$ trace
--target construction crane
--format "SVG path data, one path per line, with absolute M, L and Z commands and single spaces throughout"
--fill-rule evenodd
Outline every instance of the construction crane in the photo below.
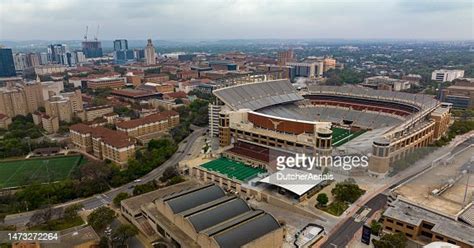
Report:
M 97 25 L 96 36 L 95 34 L 94 40 L 97 41 L 98 39 L 98 37 L 100 25 Z
M 86 31 L 84 37 L 84 41 L 87 41 L 88 27 L 87 25 L 86 27 Z

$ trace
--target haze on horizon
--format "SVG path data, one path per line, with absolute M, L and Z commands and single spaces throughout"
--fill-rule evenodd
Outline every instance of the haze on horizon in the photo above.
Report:
M 356 1 L 346 0 L 169 0 L 62 0 L 0 0 L 0 40 L 81 40 L 84 34 L 86 25 L 89 25 L 89 39 L 93 38 L 96 32 L 97 25 L 100 25 L 99 40 L 108 40 L 122 38 L 142 40 L 148 38 L 167 40 L 180 39 L 195 40 L 218 39 L 392 39 L 463 40 L 474 40 L 474 1 L 466 0 L 388 0 L 381 1 L 371 0 Z

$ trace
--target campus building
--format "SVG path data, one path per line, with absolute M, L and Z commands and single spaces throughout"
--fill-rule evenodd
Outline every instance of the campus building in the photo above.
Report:
M 80 150 L 91 154 L 99 159 L 103 160 L 107 159 L 118 164 L 122 165 L 135 155 L 135 146 L 133 138 L 128 137 L 126 133 L 102 127 L 90 127 L 81 123 L 70 126 L 70 131 L 72 143 Z
M 452 103 L 454 108 L 460 108 L 465 109 L 470 108 L 474 108 L 474 78 L 458 78 L 453 81 L 454 85 L 449 86 L 446 88 L 441 89 L 440 99 L 445 102 Z
M 212 184 L 200 185 L 184 189 L 178 184 L 170 187 L 180 187 L 180 191 L 174 190 L 176 192 L 165 194 L 159 191 L 170 191 L 170 188 L 148 193 L 144 196 L 135 197 L 122 201 L 121 211 L 124 216 L 138 226 L 143 233 L 155 233 L 172 242 L 178 247 L 245 247 L 249 248 L 256 247 L 281 247 L 283 242 L 284 229 L 276 219 L 268 213 L 261 210 L 254 210 L 242 199 L 228 194 L 218 186 Z M 136 211 L 137 207 L 133 208 L 134 202 L 141 201 L 144 197 L 141 207 Z M 191 183 L 184 182 L 183 185 Z
M 101 105 L 99 106 L 95 106 L 87 107 L 85 108 L 81 111 L 76 112 L 77 117 L 79 117 L 82 121 L 89 122 L 90 122 L 98 118 L 100 118 L 108 114 L 113 113 L 113 107 L 110 105 Z
M 99 78 L 86 80 L 84 85 L 82 85 L 82 88 L 89 88 L 93 90 L 103 88 L 119 89 L 124 87 L 125 86 L 125 82 L 124 78 L 118 77 L 106 77 L 102 78 Z
M 382 213 L 384 232 L 399 232 L 404 234 L 408 239 L 415 240 L 419 243 L 425 244 L 437 241 L 446 242 L 464 248 L 474 248 L 474 207 L 473 202 L 474 188 L 469 187 L 469 179 L 474 171 L 474 162 L 472 158 L 474 151 L 474 145 L 470 145 L 441 156 L 433 160 L 430 167 L 391 190 L 388 197 L 388 208 Z
M 411 88 L 411 82 L 407 80 L 390 78 L 386 76 L 373 76 L 375 77 L 370 77 L 366 78 L 362 84 L 361 83 L 362 86 L 378 90 L 402 91 L 407 90 Z
M 461 78 L 464 77 L 464 70 L 455 70 L 439 69 L 441 70 L 436 70 L 432 72 L 431 80 L 435 81 L 444 82 L 450 82 L 457 78 Z
M 126 121 L 120 122 L 116 124 L 117 130 L 125 133 L 129 136 L 137 138 L 142 136 L 151 134 L 155 133 L 164 132 L 168 131 L 179 124 L 179 114 L 174 111 L 166 111 L 154 114 L 153 114 L 137 119 Z

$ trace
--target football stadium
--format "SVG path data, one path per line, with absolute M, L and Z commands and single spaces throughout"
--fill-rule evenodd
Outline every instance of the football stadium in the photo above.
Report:
M 245 143 L 265 148 L 280 149 L 285 152 L 309 153 L 319 155 L 361 154 L 369 156 L 368 172 L 373 176 L 385 176 L 390 170 L 390 165 L 395 161 L 405 156 L 416 148 L 427 146 L 441 136 L 447 130 L 450 120 L 450 109 L 429 95 L 377 90 L 356 86 L 339 86 L 309 85 L 306 90 L 299 91 L 295 89 L 289 80 L 274 80 L 261 82 L 235 85 L 214 90 L 217 101 L 209 107 L 210 127 L 211 133 L 219 137 L 220 146 L 231 148 L 237 144 Z M 242 156 L 249 156 L 250 153 L 242 152 Z

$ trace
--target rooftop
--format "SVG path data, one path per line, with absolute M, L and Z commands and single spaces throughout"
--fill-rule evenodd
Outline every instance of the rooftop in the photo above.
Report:
M 405 202 L 400 200 L 397 200 L 385 211 L 383 215 L 413 225 L 418 226 L 424 221 L 435 224 L 431 230 L 436 233 L 458 240 L 470 245 L 474 245 L 474 227 L 465 224 L 438 214 L 432 212 L 425 209 Z
M 172 111 L 166 111 L 158 113 L 149 115 L 142 118 L 127 121 L 116 123 L 117 128 L 128 129 L 135 128 L 139 126 L 154 123 L 159 122 L 163 120 L 167 120 L 169 118 L 173 116 L 179 116 L 178 112 Z
M 148 91 L 140 90 L 128 89 L 124 89 L 122 90 L 113 90 L 111 93 L 111 94 L 119 96 L 135 98 L 151 96 L 159 95 L 159 93 L 152 92 Z
M 471 158 L 474 153 L 474 147 L 468 147 L 451 157 L 446 157 L 442 158 L 440 163 L 429 169 L 403 184 L 393 190 L 393 193 L 405 201 L 421 206 L 432 211 L 449 217 L 454 218 L 462 211 L 466 204 L 464 198 L 468 176 L 466 172 L 469 165 L 474 169 L 474 164 L 470 162 Z M 474 194 L 474 188 L 471 187 L 467 189 L 467 196 Z M 467 202 L 473 201 L 468 196 Z
M 100 126 L 96 127 L 91 127 L 82 123 L 72 125 L 70 128 L 71 131 L 75 131 L 82 134 L 90 134 L 94 138 L 100 138 L 103 142 L 116 148 L 121 148 L 130 146 L 135 143 L 123 132 L 117 131 Z

